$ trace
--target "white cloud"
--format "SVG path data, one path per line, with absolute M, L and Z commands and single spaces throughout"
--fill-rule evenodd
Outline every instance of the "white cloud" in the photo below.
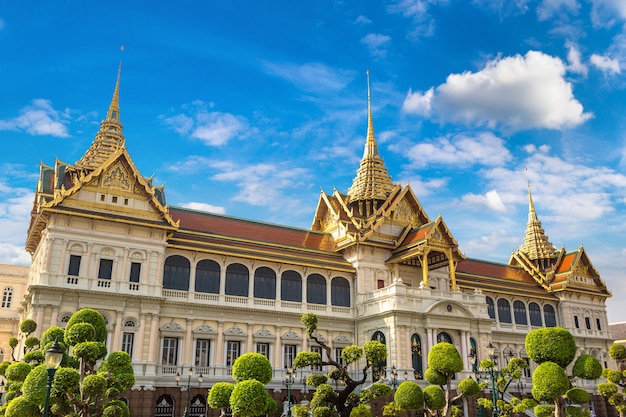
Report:
M 473 136 L 460 134 L 449 137 L 441 137 L 431 141 L 422 141 L 408 150 L 404 150 L 411 161 L 413 167 L 418 168 L 435 165 L 446 165 L 450 167 L 458 167 L 462 168 L 474 165 L 500 166 L 512 159 L 511 155 L 504 145 L 503 140 L 488 132 L 484 132 Z
M 429 8 L 433 5 L 442 4 L 447 4 L 448 0 L 399 0 L 388 6 L 388 11 L 392 13 L 400 13 L 406 17 L 410 17 L 418 19 L 421 19 L 427 16 Z
M 503 58 L 498 58 L 487 63 L 481 71 L 475 73 L 469 72 L 449 75 L 445 83 L 437 87 L 431 96 L 427 93 L 413 93 L 409 90 L 403 106 L 405 112 L 423 115 L 430 105 L 432 117 L 445 121 L 457 122 L 478 126 L 499 127 L 506 130 L 516 131 L 536 128 L 559 129 L 578 126 L 590 118 L 593 114 L 584 112 L 582 104 L 574 98 L 571 84 L 564 79 L 566 68 L 560 59 L 535 51 L 530 51 L 524 56 L 519 55 Z
M 226 210 L 224 207 L 211 205 L 206 203 L 198 202 L 191 202 L 187 203 L 181 204 L 181 207 L 201 211 L 212 213 L 221 214 L 225 214 Z
M 355 20 L 355 23 L 362 25 L 368 25 L 372 23 L 372 20 L 363 15 L 359 15 Z
M 588 67 L 582 63 L 581 58 L 581 54 L 577 46 L 572 43 L 567 43 L 568 52 L 568 56 L 567 54 L 569 64 L 567 68 L 570 72 L 577 73 L 582 75 L 586 77 L 588 73 Z
M 576 13 L 580 7 L 577 0 L 543 0 L 537 8 L 537 14 L 539 20 L 546 20 L 552 17 L 560 11 L 564 11 L 567 13 L 577 14 Z
M 347 70 L 333 68 L 323 64 L 314 62 L 300 65 L 289 63 L 276 63 L 267 61 L 263 61 L 264 68 L 268 74 L 279 77 L 293 84 L 304 91 L 311 92 L 318 92 L 328 94 L 328 91 L 337 91 L 342 89 L 350 82 L 354 79 L 355 72 Z
M 370 33 L 361 39 L 361 43 L 365 44 L 368 48 L 370 52 L 373 56 L 382 57 L 386 56 L 387 51 L 386 48 L 391 41 L 391 37 L 386 35 L 374 33 Z
M 609 58 L 608 56 L 604 56 L 596 54 L 592 54 L 590 58 L 590 62 L 597 68 L 603 72 L 606 73 L 618 74 L 621 73 L 620 62 L 616 59 Z
M 0 244 L 0 263 L 26 265 L 30 263 L 30 257 L 26 252 L 24 248 L 24 242 L 30 218 L 30 214 L 34 198 L 34 192 L 25 188 L 14 187 L 0 177 L 0 230 L 2 230 L 2 241 Z M 23 176 L 23 173 L 18 169 L 18 176 Z M 1 167 L 5 169 L 9 167 L 5 164 Z
M 289 197 L 298 194 L 297 192 L 310 186 L 302 181 L 311 174 L 304 168 L 295 168 L 289 163 L 278 164 L 264 163 L 245 165 L 239 162 L 227 161 L 214 161 L 211 166 L 220 172 L 210 177 L 216 181 L 235 182 L 239 188 L 233 200 L 259 206 L 265 206 L 283 209 L 296 201 L 298 197 Z
M 430 116 L 432 109 L 432 104 L 434 97 L 434 88 L 432 87 L 424 93 L 419 92 L 413 93 L 411 89 L 409 89 L 402 106 L 402 110 L 407 113 L 415 114 L 423 116 Z
M 181 113 L 167 117 L 162 117 L 164 124 L 182 136 L 187 136 L 201 141 L 210 146 L 221 146 L 233 139 L 246 137 L 251 133 L 246 118 L 228 113 L 209 111 L 210 106 L 200 100 L 182 107 L 192 114 L 187 114 Z
M 70 121 L 67 114 L 68 110 L 64 112 L 60 112 L 54 109 L 49 100 L 39 98 L 33 100 L 32 104 L 21 109 L 18 117 L 7 120 L 0 120 L 0 130 L 23 131 L 31 135 L 35 135 L 39 136 L 48 135 L 58 137 L 69 137 L 66 124 Z
M 596 26 L 609 27 L 615 24 L 619 20 L 626 20 L 626 2 L 623 0 L 592 0 L 592 15 L 591 13 L 592 20 Z
M 462 196 L 462 203 L 479 209 L 486 208 L 491 211 L 504 212 L 507 210 L 501 198 L 496 190 L 491 190 L 483 195 L 479 195 L 471 193 Z

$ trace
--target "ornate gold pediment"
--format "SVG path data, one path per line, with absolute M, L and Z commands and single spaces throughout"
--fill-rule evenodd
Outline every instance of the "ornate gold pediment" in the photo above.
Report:
M 133 189 L 134 183 L 132 177 L 122 163 L 119 160 L 114 164 L 102 175 L 101 180 L 101 186 L 105 188 L 109 188 L 116 189 L 129 192 Z

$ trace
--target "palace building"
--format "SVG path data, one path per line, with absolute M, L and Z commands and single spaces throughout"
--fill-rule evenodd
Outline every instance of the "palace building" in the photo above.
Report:
M 19 319 L 32 318 L 39 324 L 37 337 L 50 325 L 62 326 L 74 312 L 83 307 L 97 308 L 108 321 L 108 351 L 123 350 L 132 355 L 137 385 L 124 395 L 136 417 L 182 415 L 189 394 L 189 416 L 219 415 L 219 410 L 206 410 L 207 389 L 218 381 L 231 381 L 230 369 L 236 357 L 251 350 L 266 355 L 274 366 L 274 379 L 267 386 L 279 403 L 286 399 L 285 370 L 299 351 L 322 349 L 306 337 L 300 318 L 305 312 L 319 315 L 319 334 L 339 357 L 342 347 L 377 339 L 386 344 L 389 354 L 386 364 L 370 377 L 390 381 L 390 368 L 395 365 L 400 379 L 422 381 L 429 349 L 442 339 L 454 344 L 464 359 L 466 369 L 458 379 L 473 375 L 471 353 L 483 360 L 491 341 L 501 364 L 513 357 L 526 358 L 524 342 L 527 332 L 538 327 L 562 326 L 575 336 L 580 353 L 590 353 L 606 364 L 611 340 L 604 301 L 611 295 L 582 246 L 574 250 L 553 247 L 541 225 L 529 190 L 529 215 L 525 234 L 507 264 L 467 258 L 441 215 L 431 219 L 410 187 L 393 182 L 377 148 L 368 88 L 367 132 L 363 155 L 349 190 L 321 193 L 309 230 L 168 206 L 165 189 L 139 173 L 126 148 L 119 108 L 119 71 L 113 98 L 92 144 L 76 163 L 42 164 L 25 247 L 32 257 Z M 309 370 L 299 370 L 291 392 L 294 403 L 311 398 L 312 388 L 302 383 Z M 512 391 L 530 392 L 532 368 Z M 371 408 L 375 415 L 381 415 L 382 408 Z M 581 381 L 577 386 L 594 390 Z

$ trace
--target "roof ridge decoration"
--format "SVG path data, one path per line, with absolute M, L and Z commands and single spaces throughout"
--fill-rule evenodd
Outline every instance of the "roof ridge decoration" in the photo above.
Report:
M 535 210 L 529 183 L 528 188 L 529 208 L 528 221 L 523 244 L 519 249 L 532 261 L 541 264 L 541 269 L 545 269 L 553 265 L 557 252 L 554 246 L 549 240 L 544 230 Z
M 370 73 L 368 69 L 367 73 L 368 97 L 368 121 L 366 142 L 362 159 L 352 184 L 348 191 L 349 202 L 368 200 L 386 200 L 393 190 L 394 185 L 382 158 L 380 157 L 374 131 L 373 121 L 371 107 Z
M 75 164 L 76 169 L 93 170 L 99 167 L 121 148 L 125 147 L 125 140 L 122 131 L 122 124 L 120 120 L 119 91 L 121 72 L 121 63 L 120 63 L 115 87 L 112 99 L 105 119 L 101 121 L 100 128 L 89 148 L 85 153 Z

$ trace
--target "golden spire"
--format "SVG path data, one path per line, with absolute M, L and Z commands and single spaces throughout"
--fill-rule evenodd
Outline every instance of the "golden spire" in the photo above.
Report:
M 556 258 L 556 249 L 548 239 L 537 216 L 534 206 L 530 189 L 530 184 L 528 184 L 529 208 L 528 220 L 527 227 L 523 244 L 520 250 L 527 255 L 530 260 L 541 262 L 543 269 L 547 266 L 543 261 L 544 261 Z
M 392 180 L 388 173 L 387 169 L 384 165 L 384 161 L 380 157 L 377 144 L 374 133 L 374 128 L 372 118 L 370 88 L 369 70 L 367 71 L 368 95 L 368 120 L 366 144 L 359 168 L 351 186 L 348 191 L 349 201 L 352 202 L 360 200 L 386 200 L 394 188 Z
M 99 131 L 96 135 L 90 147 L 76 164 L 76 168 L 91 169 L 96 169 L 109 159 L 111 155 L 124 146 L 124 137 L 122 133 L 122 125 L 120 119 L 119 96 L 119 90 L 121 71 L 121 63 L 120 63 L 115 87 L 112 99 L 105 119 L 101 122 Z

